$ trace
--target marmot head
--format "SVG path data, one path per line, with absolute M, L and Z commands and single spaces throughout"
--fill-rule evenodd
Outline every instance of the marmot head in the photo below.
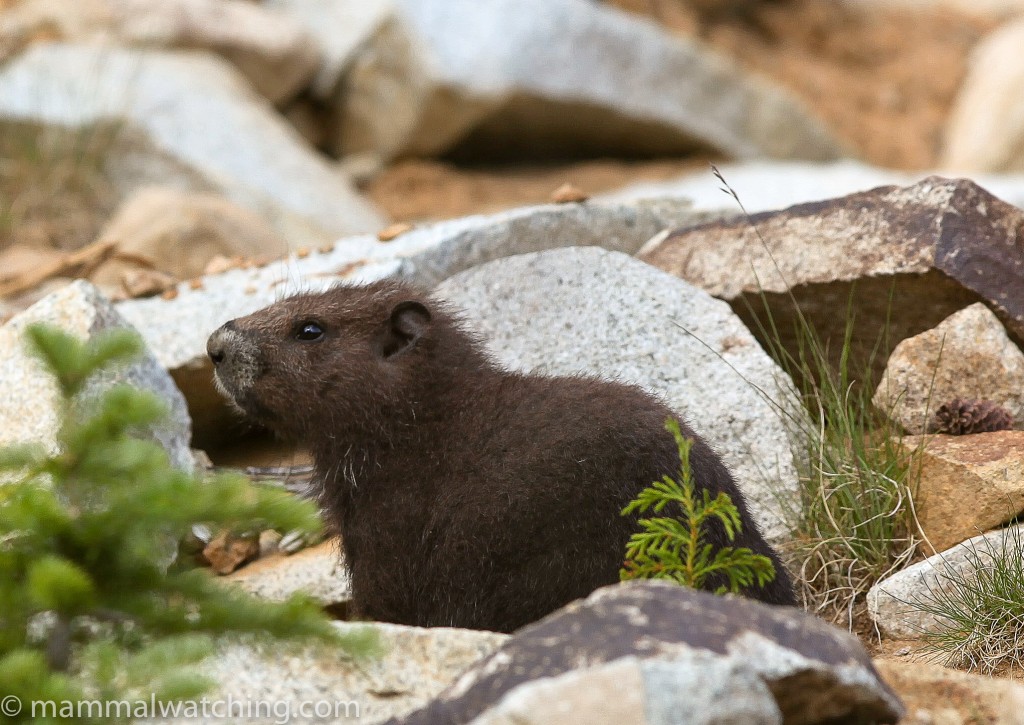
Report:
M 363 286 L 339 286 L 325 292 L 299 294 L 222 326 L 211 335 L 206 348 L 215 368 L 217 389 L 248 417 L 287 437 L 305 440 L 348 430 L 376 431 L 416 413 L 419 378 L 430 377 L 429 370 L 444 347 L 459 346 L 451 337 L 460 334 L 453 318 L 443 306 L 415 287 L 392 281 L 383 281 Z

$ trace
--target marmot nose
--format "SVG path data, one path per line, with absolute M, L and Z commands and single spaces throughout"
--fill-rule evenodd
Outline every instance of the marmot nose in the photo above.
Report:
M 207 352 L 209 357 L 215 366 L 222 364 L 227 359 L 230 348 L 230 340 L 231 332 L 228 323 L 215 331 L 209 338 L 207 344 Z

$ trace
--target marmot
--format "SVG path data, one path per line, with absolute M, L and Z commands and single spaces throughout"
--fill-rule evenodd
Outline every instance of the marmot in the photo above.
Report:
M 218 387 L 244 414 L 285 437 L 307 444 L 313 456 L 323 505 L 340 533 L 352 577 L 354 611 L 361 617 L 404 624 L 512 631 L 619 579 L 627 540 L 638 528 L 635 517 L 622 517 L 619 511 L 650 483 L 680 470 L 677 446 L 663 424 L 675 414 L 656 398 L 637 387 L 586 376 L 554 377 L 505 371 L 486 355 L 480 342 L 445 304 L 404 282 L 382 281 L 363 286 L 339 286 L 323 293 L 299 294 L 220 327 L 207 342 Z M 680 420 L 682 433 L 695 440 L 689 459 L 697 491 L 726 492 L 742 514 L 743 529 L 732 544 L 771 557 L 776 569 L 775 581 L 744 594 L 769 603 L 796 604 L 791 582 L 778 556 L 761 536 L 738 487 L 715 452 Z M 719 525 L 708 536 L 716 546 L 729 545 Z

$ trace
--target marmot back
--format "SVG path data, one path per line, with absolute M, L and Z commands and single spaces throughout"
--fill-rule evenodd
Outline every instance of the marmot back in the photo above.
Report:
M 620 516 L 621 509 L 651 482 L 679 471 L 678 452 L 663 423 L 674 414 L 660 401 L 636 387 L 589 377 L 549 377 L 509 372 L 498 367 L 446 306 L 407 284 L 387 280 L 364 286 L 342 286 L 323 293 L 298 295 L 222 326 L 208 344 L 219 388 L 248 416 L 285 436 L 306 443 L 313 454 L 324 505 L 340 532 L 352 575 L 354 606 L 361 617 L 421 626 L 451 626 L 511 631 L 618 579 L 627 540 L 638 529 L 634 518 Z M 729 495 L 741 514 L 744 529 L 733 543 L 772 558 L 778 573 L 773 583 L 744 593 L 772 604 L 796 603 L 787 572 L 752 520 L 742 495 L 719 457 L 684 424 L 682 433 L 695 440 L 690 460 L 696 488 Z M 719 525 L 708 536 L 715 546 L 730 545 Z

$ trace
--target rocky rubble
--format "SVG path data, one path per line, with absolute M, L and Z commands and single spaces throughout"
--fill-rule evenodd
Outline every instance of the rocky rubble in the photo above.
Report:
M 994 32 L 975 49 L 952 111 L 914 141 L 935 163 L 973 180 L 940 178 L 924 168 L 878 168 L 853 160 L 869 156 L 782 82 L 792 67 L 782 54 L 760 75 L 728 52 L 723 33 L 786 47 L 783 18 L 814 2 L 691 2 L 700 19 L 692 33 L 680 32 L 647 2 L 647 17 L 592 0 L 262 0 L 0 0 L 0 285 L 4 317 L 43 299 L 0 329 L 0 442 L 53 441 L 54 393 L 19 341 L 28 321 L 50 320 L 85 338 L 110 327 L 135 326 L 150 346 L 146 358 L 116 378 L 161 394 L 172 412 L 165 427 L 151 432 L 181 468 L 194 467 L 193 442 L 219 456 L 244 430 L 212 389 L 204 342 L 213 328 L 298 290 L 396 276 L 439 290 L 487 337 L 493 355 L 509 367 L 562 374 L 585 371 L 636 382 L 667 398 L 728 460 L 770 538 L 785 545 L 802 502 L 798 481 L 803 455 L 789 423 L 799 412 L 794 387 L 768 355 L 756 318 L 763 299 L 792 353 L 793 299 L 836 352 L 851 300 L 856 358 L 867 358 L 883 328 L 889 336 L 875 358 L 877 410 L 913 434 L 901 443 L 921 475 L 912 496 L 927 558 L 878 582 L 867 596 L 868 615 L 885 638 L 916 638 L 945 624 L 927 605 L 1001 556 L 1016 558 L 1024 493 L 1020 431 L 935 435 L 938 408 L 997 410 L 1024 428 L 1024 292 L 1021 288 L 1024 176 L 1020 147 L 1018 39 L 1022 4 L 1013 0 L 900 0 L 983 17 Z M 895 721 L 907 701 L 906 723 L 1015 722 L 1024 698 L 1016 685 L 882 660 L 877 670 L 855 639 L 809 616 L 653 583 L 605 589 L 510 637 L 488 633 L 370 624 L 385 644 L 380 658 L 354 663 L 329 650 L 277 651 L 231 642 L 206 664 L 220 696 L 296 703 L 324 698 L 357 703 L 362 721 L 510 723 L 582 720 L 595 723 Z M 719 165 L 737 200 L 706 169 L 660 185 L 629 186 L 595 200 L 568 176 L 543 191 L 559 203 L 429 223 L 386 217 L 357 186 L 398 158 L 445 156 L 448 162 L 542 161 L 594 154 L 709 155 L 743 163 Z M 305 591 L 337 617 L 348 617 L 349 583 L 336 539 L 291 555 L 278 534 L 209 532 L 199 548 L 221 548 L 223 572 L 256 559 L 220 581 L 273 601 Z M 89 238 L 70 241 L 59 225 L 74 214 L 60 153 L 97 166 L 83 184 Z M 889 79 L 871 90 L 896 116 L 929 104 Z M 27 189 L 18 164 L 47 166 L 42 189 Z M 808 83 L 841 98 L 845 89 L 824 72 Z M 54 205 L 32 216 L 29 190 Z M 855 64 L 860 49 L 852 27 L 846 52 Z M 142 297 L 111 304 L 104 293 Z

